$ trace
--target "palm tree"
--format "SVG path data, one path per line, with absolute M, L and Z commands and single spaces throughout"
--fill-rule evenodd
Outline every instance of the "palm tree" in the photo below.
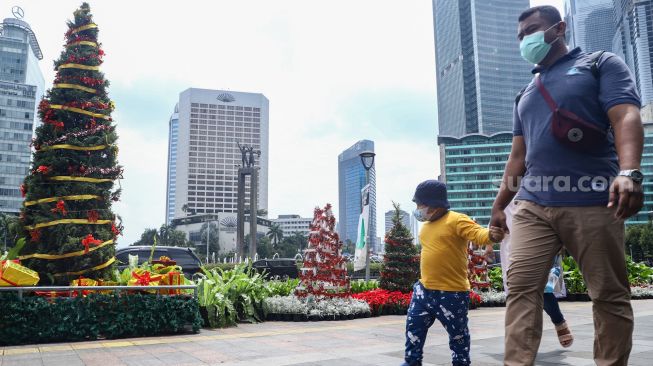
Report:
M 303 232 L 295 231 L 292 236 L 292 241 L 296 244 L 299 249 L 299 250 L 303 250 L 306 245 L 307 247 L 308 241 L 308 239 Z
M 272 241 L 275 247 L 278 243 L 279 241 L 283 240 L 283 231 L 280 226 L 279 224 L 272 224 L 267 234 L 267 238 L 268 236 Z

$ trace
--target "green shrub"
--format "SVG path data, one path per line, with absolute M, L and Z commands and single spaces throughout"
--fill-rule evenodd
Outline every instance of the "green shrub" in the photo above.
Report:
M 209 325 L 214 328 L 218 328 L 235 325 L 237 321 L 244 321 L 253 323 L 262 321 L 265 317 L 263 306 L 263 300 L 270 295 L 270 290 L 266 287 L 264 277 L 256 272 L 249 264 L 239 264 L 232 270 L 225 271 L 219 268 L 204 271 L 204 276 L 197 281 L 200 306 L 206 308 Z
M 498 291 L 502 291 L 504 290 L 503 281 L 503 275 L 501 266 L 497 266 L 492 268 L 492 269 L 488 271 L 488 275 L 491 287 L 495 290 Z
M 94 340 L 100 337 L 109 338 L 120 338 L 180 333 L 189 328 L 194 332 L 198 331 L 202 323 L 196 299 L 184 296 L 162 296 L 138 294 L 124 296 L 92 294 L 86 297 L 57 298 L 51 303 L 43 297 L 27 296 L 21 299 L 14 293 L 0 294 L 3 310 L 0 314 L 0 346 L 35 343 L 60 342 Z
M 353 280 L 350 282 L 351 288 L 351 293 L 355 294 L 371 290 L 378 289 L 379 287 L 379 281 L 375 280 L 371 280 L 366 282 L 365 280 Z
M 382 263 L 370 263 L 370 276 L 373 277 L 379 277 L 382 266 Z M 354 272 L 353 267 L 353 263 L 348 261 L 347 265 L 347 269 L 348 273 L 350 276 L 354 275 L 359 276 L 364 276 L 365 271 L 364 269 Z
M 233 270 L 236 266 L 236 264 L 232 263 L 209 263 L 211 264 L 206 264 L 202 266 L 202 268 L 207 270 L 218 269 L 225 271 Z
M 285 281 L 276 280 L 272 281 L 266 281 L 266 286 L 268 287 L 270 296 L 288 296 L 294 293 L 294 291 L 299 284 L 300 280 L 298 279 L 289 279 Z

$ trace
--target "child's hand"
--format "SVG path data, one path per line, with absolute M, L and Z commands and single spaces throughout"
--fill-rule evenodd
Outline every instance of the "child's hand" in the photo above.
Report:
M 498 227 L 494 226 L 490 226 L 489 231 L 489 236 L 491 241 L 495 242 L 499 242 L 503 239 L 505 235 L 504 230 Z

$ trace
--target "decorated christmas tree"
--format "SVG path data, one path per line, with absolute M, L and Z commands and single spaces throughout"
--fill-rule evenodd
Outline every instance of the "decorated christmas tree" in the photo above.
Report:
M 104 53 L 98 40 L 98 27 L 93 21 L 89 5 L 84 3 L 74 13 L 74 20 L 68 22 L 68 30 L 65 35 L 66 44 L 58 60 L 54 62 L 56 76 L 52 87 L 39 105 L 38 113 L 42 123 L 36 130 L 36 138 L 31 142 L 34 148 L 31 171 L 20 188 L 26 200 L 21 215 L 26 243 L 20 253 L 23 264 L 39 273 L 42 284 L 67 284 L 81 276 L 98 280 L 111 278 L 115 241 L 122 228 L 111 209 L 112 202 L 119 200 L 120 189 L 113 191 L 115 181 L 122 176 L 122 168 L 117 163 L 116 131 L 110 115 L 114 107 L 107 93 L 108 82 L 100 70 Z
M 488 263 L 485 254 L 481 248 L 470 242 L 468 245 L 468 277 L 471 288 L 477 290 L 490 287 L 490 284 L 487 271 L 487 267 Z
M 331 205 L 327 204 L 325 209 L 315 208 L 313 221 L 310 227 L 309 244 L 305 252 L 303 264 L 300 275 L 301 281 L 296 291 L 296 297 L 307 297 L 311 296 L 315 299 L 350 296 L 350 281 L 347 274 L 346 261 L 341 254 L 342 244 L 335 230 L 335 218 L 331 210 Z
M 392 219 L 393 225 L 390 231 L 386 234 L 385 241 L 385 250 L 384 261 L 381 273 L 380 288 L 390 291 L 399 291 L 405 293 L 411 292 L 413 285 L 419 277 L 419 255 L 416 247 L 413 243 L 413 238 L 409 229 L 401 222 L 401 211 L 399 205 L 393 202 L 395 212 Z

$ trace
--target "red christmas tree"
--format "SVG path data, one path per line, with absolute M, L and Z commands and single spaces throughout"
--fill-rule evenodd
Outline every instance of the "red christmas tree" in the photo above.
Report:
M 301 270 L 301 281 L 295 296 L 304 297 L 311 295 L 317 298 L 344 297 L 350 296 L 350 281 L 347 274 L 346 261 L 341 254 L 342 243 L 334 229 L 335 225 L 335 218 L 331 210 L 331 205 L 327 204 L 324 209 L 316 208 L 314 212 L 314 219 L 310 227 L 311 231 L 309 235 L 309 247 L 305 251 L 304 261 Z
M 472 289 L 488 288 L 490 285 L 487 272 L 487 259 L 482 251 L 472 243 L 470 242 L 468 246 L 468 278 Z

